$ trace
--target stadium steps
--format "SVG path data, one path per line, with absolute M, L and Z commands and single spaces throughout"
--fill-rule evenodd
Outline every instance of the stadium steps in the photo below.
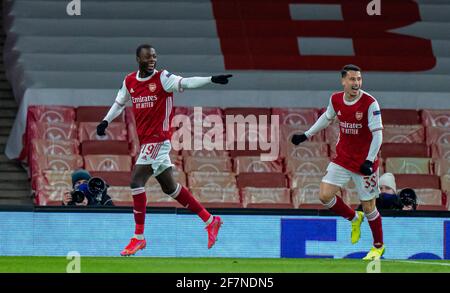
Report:
M 0 27 L 0 52 L 1 56 L 0 61 L 0 143 L 0 206 L 4 205 L 15 206 L 29 206 L 33 205 L 31 194 L 31 189 L 26 170 L 21 165 L 18 161 L 9 160 L 4 154 L 6 144 L 14 122 L 18 108 L 12 92 L 11 86 L 6 78 L 3 57 L 3 47 L 5 36 L 3 31 L 3 27 Z M 0 11 L 2 11 L 1 6 Z

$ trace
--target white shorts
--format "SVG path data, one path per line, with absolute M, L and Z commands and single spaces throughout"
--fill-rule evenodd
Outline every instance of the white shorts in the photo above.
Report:
M 169 140 L 165 140 L 167 141 L 156 143 L 152 143 L 146 144 L 141 146 L 140 153 L 135 165 L 151 165 L 153 170 L 153 176 L 155 177 L 161 174 L 165 170 L 170 167 L 175 166 L 172 163 L 170 158 L 171 144 Z
M 379 181 L 379 172 L 378 170 L 369 176 L 365 176 L 358 174 L 352 172 L 332 162 L 328 165 L 326 174 L 321 181 L 327 183 L 334 185 L 336 185 L 342 188 L 352 179 L 355 185 L 359 195 L 359 199 L 362 201 L 368 201 L 378 197 L 379 193 L 380 193 L 378 179 Z

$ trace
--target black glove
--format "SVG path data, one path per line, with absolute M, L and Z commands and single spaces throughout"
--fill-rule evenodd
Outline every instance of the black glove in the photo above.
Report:
M 298 145 L 303 142 L 307 140 L 308 139 L 306 135 L 304 134 L 294 134 L 291 139 L 291 141 L 294 145 Z
M 222 84 L 226 84 L 228 83 L 228 79 L 232 77 L 232 75 L 230 74 L 228 75 L 219 75 L 213 76 L 211 77 L 211 81 L 214 83 Z
M 373 164 L 373 162 L 366 160 L 360 167 L 360 172 L 364 175 L 368 176 L 372 174 L 373 172 L 372 168 Z
M 104 120 L 99 124 L 98 123 L 97 130 L 97 135 L 102 136 L 106 135 L 105 134 L 105 131 L 108 126 L 108 121 Z

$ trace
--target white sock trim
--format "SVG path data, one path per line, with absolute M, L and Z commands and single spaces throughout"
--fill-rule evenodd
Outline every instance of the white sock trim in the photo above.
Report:
M 334 196 L 332 200 L 327 203 L 322 204 L 327 208 L 330 209 L 335 205 L 337 201 L 336 196 Z
M 377 209 L 375 208 L 376 209 L 368 214 L 366 214 L 366 219 L 367 217 L 368 221 L 372 221 L 377 219 L 380 215 Z
M 214 218 L 212 214 L 207 221 L 206 220 L 205 224 L 208 225 L 212 223 Z
M 144 187 L 140 187 L 138 188 L 134 188 L 131 190 L 132 194 L 133 195 L 142 194 L 140 193 L 145 193 L 145 189 Z
M 179 184 L 177 184 L 177 186 L 174 192 L 168 195 L 174 199 L 178 196 L 181 190 L 181 185 Z
M 134 234 L 133 238 L 135 238 L 139 240 L 144 240 L 145 239 L 143 234 Z
M 355 212 L 355 216 L 354 217 L 351 221 L 353 222 L 358 220 L 359 218 L 359 214 L 356 210 Z

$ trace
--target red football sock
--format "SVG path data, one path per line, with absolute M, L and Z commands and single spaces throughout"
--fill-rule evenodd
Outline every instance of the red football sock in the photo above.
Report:
M 366 218 L 368 219 L 369 225 L 371 229 L 374 241 L 374 243 L 373 241 L 374 247 L 379 248 L 383 246 L 383 239 L 382 222 L 382 218 L 377 209 L 375 207 L 375 210 L 368 214 L 366 214 Z
M 175 199 L 182 205 L 198 215 L 205 223 L 209 224 L 208 221 L 209 223 L 212 219 L 211 215 L 195 198 L 189 191 L 188 189 L 183 186 L 179 185 L 178 185 L 176 190 L 173 195 L 170 195 Z M 177 194 L 178 191 L 178 196 Z
M 142 186 L 141 188 L 136 188 L 132 189 L 133 203 L 133 210 L 136 227 L 135 225 L 135 233 L 136 235 L 140 235 L 144 233 L 145 220 L 146 208 L 147 200 L 145 192 L 145 190 Z
M 354 219 L 356 212 L 352 209 L 343 201 L 341 197 L 337 196 L 335 196 L 330 202 L 326 203 L 323 205 L 338 215 L 343 217 L 350 221 Z

